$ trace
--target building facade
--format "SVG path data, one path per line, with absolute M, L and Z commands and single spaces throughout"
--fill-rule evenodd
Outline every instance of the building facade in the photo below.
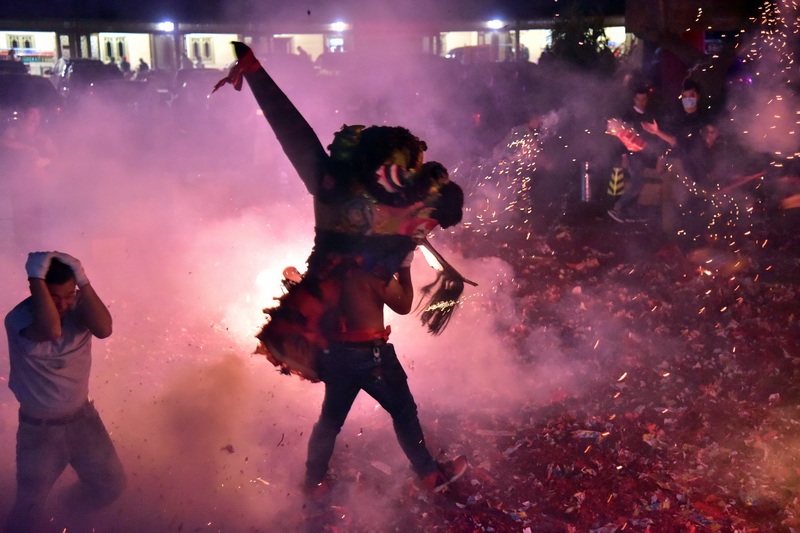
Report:
M 519 21 L 439 22 L 435 24 L 390 24 L 378 22 L 351 23 L 340 21 L 324 24 L 285 24 L 278 28 L 264 25 L 159 22 L 145 23 L 93 21 L 0 21 L 0 57 L 12 54 L 27 64 L 32 74 L 46 75 L 59 58 L 90 58 L 119 63 L 124 59 L 134 66 L 141 60 L 152 67 L 172 70 L 189 66 L 222 69 L 227 68 L 234 60 L 230 41 L 240 40 L 249 44 L 259 53 L 292 54 L 307 55 L 312 61 L 327 53 L 369 51 L 373 53 L 396 53 L 402 51 L 451 57 L 463 62 L 524 60 L 535 62 L 548 44 L 553 19 Z M 606 20 L 606 33 L 612 47 L 622 46 L 628 37 L 621 16 Z

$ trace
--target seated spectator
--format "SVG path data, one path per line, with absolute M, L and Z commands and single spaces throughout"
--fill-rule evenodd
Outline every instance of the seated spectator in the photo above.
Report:
M 650 88 L 646 86 L 639 86 L 634 91 L 632 101 L 621 115 L 622 123 L 615 126 L 609 120 L 609 132 L 614 133 L 622 142 L 625 149 L 621 155 L 623 167 L 628 171 L 624 192 L 608 213 L 611 218 L 618 222 L 633 220 L 635 205 L 643 188 L 645 179 L 644 174 L 647 168 L 656 168 L 661 157 L 669 147 L 665 139 L 666 135 L 658 129 L 657 122 L 649 104 Z
M 765 169 L 768 163 L 763 156 L 755 153 L 738 143 L 729 135 L 723 132 L 712 122 L 703 126 L 696 137 L 688 144 L 681 158 L 685 174 L 706 191 L 712 191 L 730 186 L 746 176 L 757 174 Z
M 689 149 L 692 139 L 698 135 L 701 129 L 712 121 L 710 114 L 707 108 L 701 105 L 701 88 L 695 81 L 688 79 L 683 82 L 682 92 L 679 98 L 681 109 L 675 113 L 666 131 L 661 130 L 657 122 L 647 125 L 645 129 L 650 133 L 657 135 L 680 152 Z

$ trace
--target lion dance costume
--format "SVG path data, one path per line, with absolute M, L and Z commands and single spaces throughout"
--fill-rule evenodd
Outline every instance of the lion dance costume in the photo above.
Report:
M 370 272 L 388 282 L 399 269 L 402 261 L 438 225 L 446 228 L 460 222 L 463 194 L 458 186 L 449 180 L 446 169 L 439 163 L 412 164 L 421 159 L 426 144 L 404 128 L 379 126 L 343 126 L 326 152 L 310 125 L 256 59 L 249 47 L 235 41 L 234 47 L 238 60 L 227 77 L 219 82 L 214 90 L 228 82 L 241 91 L 242 79 L 246 80 L 285 153 L 314 199 L 315 221 L 315 244 L 307 262 L 307 272 L 301 276 L 288 276 L 284 283 L 287 289 L 277 306 L 265 310 L 267 322 L 257 336 L 259 343 L 257 350 L 283 372 L 318 382 L 315 366 L 317 354 L 332 342 L 359 342 L 388 337 L 389 327 L 384 331 L 347 331 L 337 309 L 342 281 L 356 268 Z M 439 334 L 447 324 L 463 288 L 463 278 L 446 264 L 434 283 L 422 289 L 429 296 L 421 320 L 432 334 Z M 403 153 L 412 168 L 387 163 L 396 151 Z

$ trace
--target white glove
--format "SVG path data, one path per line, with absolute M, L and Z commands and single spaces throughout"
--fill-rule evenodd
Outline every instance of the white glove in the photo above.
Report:
M 88 277 L 87 277 L 80 261 L 76 258 L 68 254 L 55 251 L 53 257 L 57 259 L 71 268 L 75 277 L 76 283 L 79 287 L 81 287 L 89 283 Z
M 413 260 L 416 248 L 410 252 L 409 253 L 403 260 L 400 265 L 400 268 L 410 268 L 411 265 Z
M 49 269 L 51 260 L 54 255 L 54 252 L 33 252 L 28 254 L 28 258 L 26 264 L 26 271 L 29 278 L 44 279 Z

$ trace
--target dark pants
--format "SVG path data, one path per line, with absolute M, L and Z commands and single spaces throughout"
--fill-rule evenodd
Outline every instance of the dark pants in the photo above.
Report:
M 436 464 L 426 446 L 417 414 L 417 408 L 407 383 L 407 377 L 390 343 L 376 348 L 356 348 L 337 346 L 321 354 L 318 363 L 318 373 L 326 388 L 321 414 L 310 436 L 306 469 L 306 483 L 311 486 L 324 480 L 334 448 L 336 438 L 342 427 L 354 401 L 360 390 L 367 392 L 391 415 L 398 442 L 411 463 L 411 467 L 417 475 L 424 476 L 436 470 Z
M 85 503 L 92 506 L 106 505 L 119 497 L 126 485 L 126 476 L 109 435 L 92 403 L 87 402 L 75 420 L 66 423 L 54 425 L 36 424 L 20 420 L 17 436 L 16 454 L 17 468 L 17 496 L 8 520 L 7 531 L 17 533 L 40 530 L 43 526 L 45 501 L 53 485 L 69 464 L 74 468 L 80 480 L 80 491 L 85 494 Z
M 655 165 L 650 157 L 637 153 L 632 153 L 628 155 L 628 174 L 623 195 L 616 202 L 614 206 L 614 210 L 624 215 L 630 215 L 630 213 L 635 207 L 644 186 L 645 180 L 645 169 L 655 166 Z

